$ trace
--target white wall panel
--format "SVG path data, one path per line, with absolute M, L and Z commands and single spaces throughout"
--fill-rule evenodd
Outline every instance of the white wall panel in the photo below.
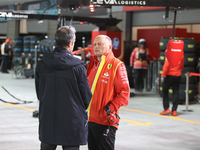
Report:
M 27 32 L 30 33 L 47 33 L 48 27 L 48 20 L 43 20 L 43 23 L 41 24 L 38 23 L 38 20 L 27 20 Z
M 174 13 L 175 12 L 170 9 L 169 14 L 168 20 L 167 18 L 166 21 L 163 17 L 165 14 L 165 10 L 163 9 L 164 10 L 160 10 L 142 11 L 137 11 L 133 12 L 133 20 L 132 25 L 135 26 L 141 26 L 166 25 L 173 25 Z M 176 24 L 199 24 L 200 22 L 200 8 L 198 9 L 186 9 L 179 11 L 178 9 L 177 14 Z

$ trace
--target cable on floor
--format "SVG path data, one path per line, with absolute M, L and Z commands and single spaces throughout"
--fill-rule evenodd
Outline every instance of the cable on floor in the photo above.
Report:
M 36 102 L 37 101 L 30 101 L 22 100 L 18 98 L 17 98 L 13 95 L 0 84 L 1 87 L 11 96 L 15 99 L 21 102 L 10 102 L 0 99 L 0 101 L 4 102 L 5 103 L 18 104 L 24 104 Z

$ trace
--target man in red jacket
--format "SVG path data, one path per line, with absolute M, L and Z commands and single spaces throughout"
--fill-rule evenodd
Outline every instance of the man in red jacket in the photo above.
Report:
M 179 87 L 181 79 L 181 74 L 184 67 L 184 57 L 183 52 L 177 55 L 182 56 L 180 57 L 181 59 L 175 66 L 173 62 L 175 61 L 172 55 L 173 55 L 173 52 L 170 53 L 172 54 L 168 55 L 172 57 L 171 58 L 166 56 L 165 61 L 163 67 L 163 72 L 161 76 L 161 82 L 163 82 L 163 104 L 164 110 L 159 114 L 162 115 L 170 114 L 173 116 L 177 116 L 177 112 L 176 111 L 178 106 L 179 94 Z M 182 46 L 182 50 L 181 48 L 177 49 L 171 47 L 175 46 L 173 45 L 180 44 L 182 40 L 174 41 L 173 40 L 168 43 L 168 51 L 170 48 L 176 52 L 184 50 L 183 49 L 183 44 Z M 173 93 L 173 102 L 172 113 L 169 108 L 169 104 L 168 91 L 170 87 L 172 87 Z M 178 59 L 177 56 L 176 59 Z M 171 65 L 170 63 L 171 61 Z M 175 51 L 176 50 L 178 51 Z M 166 52 L 165 53 L 166 55 Z
M 129 100 L 130 90 L 126 69 L 124 63 L 118 59 L 114 57 L 112 50 L 112 41 L 108 36 L 104 35 L 100 35 L 95 38 L 93 45 L 95 57 L 91 57 L 87 72 L 89 84 L 92 92 L 92 98 L 88 108 L 89 119 L 88 128 L 88 146 L 89 150 L 114 150 L 115 139 L 116 131 L 118 128 L 119 119 L 118 115 L 120 107 L 127 105 Z

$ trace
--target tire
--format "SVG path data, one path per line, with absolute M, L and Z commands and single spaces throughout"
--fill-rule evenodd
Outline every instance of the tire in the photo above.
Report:
M 189 84 L 189 93 L 188 91 L 189 95 L 189 101 L 194 101 L 195 100 L 196 92 L 196 85 L 194 84 Z M 179 93 L 179 101 L 185 101 L 186 93 L 186 84 L 180 84 Z
M 35 36 L 31 36 L 29 37 L 30 43 L 30 45 L 36 45 L 37 43 L 37 37 Z
M 35 45 L 30 45 L 30 53 L 35 53 Z
M 30 46 L 30 37 L 28 36 L 24 36 L 23 41 L 23 45 L 27 47 Z
M 18 57 L 16 58 L 21 57 L 21 52 L 16 51 L 15 53 L 14 51 L 14 55 L 13 53 L 14 57 Z
M 160 56 L 158 60 L 159 60 L 162 65 L 164 64 L 165 60 L 165 52 L 161 51 L 160 54 Z
M 23 47 L 23 37 L 21 37 L 17 36 L 19 37 L 14 37 L 14 46 L 17 47 Z
M 183 40 L 184 44 L 184 53 L 195 53 L 196 49 L 196 43 L 195 39 L 180 39 Z
M 160 50 L 164 52 L 167 48 L 168 40 L 169 42 L 170 38 L 161 38 L 159 44 L 159 46 Z
M 196 52 L 195 52 L 197 57 L 200 57 L 200 43 L 196 43 Z
M 164 65 L 160 64 L 159 69 L 159 75 L 160 77 L 163 71 L 163 66 Z
M 195 68 L 193 67 L 184 67 L 181 75 L 181 84 L 185 84 L 186 82 L 187 71 L 188 72 L 196 72 Z M 196 82 L 196 77 L 194 76 L 189 76 L 189 83 L 191 84 L 195 84 Z
M 188 66 L 195 67 L 195 66 L 197 62 L 197 58 L 195 54 L 196 53 L 185 53 L 184 56 L 184 66 Z
M 186 84 L 180 84 L 179 91 L 179 102 L 184 102 L 186 97 Z M 189 87 L 189 93 L 188 91 L 189 95 L 189 101 L 194 101 L 196 93 L 196 88 L 195 84 L 190 84 Z M 173 91 L 170 87 L 169 92 L 169 99 L 172 100 L 173 98 Z
M 13 49 L 14 49 L 14 52 L 23 52 L 23 45 L 15 45 Z
M 30 36 L 30 46 L 29 44 L 30 48 L 30 53 L 35 53 L 35 47 L 37 44 L 37 37 L 35 36 Z
M 23 52 L 28 53 L 30 52 L 30 46 L 28 45 L 24 45 L 23 50 Z

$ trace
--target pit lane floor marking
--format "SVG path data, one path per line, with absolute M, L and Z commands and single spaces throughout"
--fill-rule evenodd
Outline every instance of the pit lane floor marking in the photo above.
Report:
M 176 116 L 168 116 L 160 115 L 152 113 L 142 111 L 138 110 L 135 110 L 127 108 L 122 107 L 119 109 L 128 110 L 126 111 L 131 111 L 141 113 L 152 115 L 161 117 L 168 118 L 181 121 L 192 123 L 196 124 L 200 124 L 200 122 L 197 122 L 189 120 L 178 118 L 179 116 L 174 117 Z M 16 107 L 27 110 L 32 111 L 32 112 L 36 110 L 32 109 L 21 106 L 9 103 L 7 103 L 3 105 L 0 106 L 11 106 Z
M 168 116 L 156 114 L 142 111 L 138 110 L 131 109 L 122 107 L 119 109 L 123 109 L 124 110 L 136 112 L 145 114 L 157 116 L 161 117 L 168 118 L 181 121 L 187 122 L 191 123 L 198 124 L 200 125 L 200 122 L 193 121 L 179 118 L 181 116 Z
M 3 105 L 0 106 L 11 106 L 23 109 L 28 110 L 34 112 L 36 110 L 28 108 L 21 106 L 9 103 L 6 103 Z
M 147 122 L 145 123 L 131 120 L 127 119 L 123 119 L 121 120 L 129 122 L 128 125 L 143 125 L 148 126 L 152 124 L 152 122 Z

